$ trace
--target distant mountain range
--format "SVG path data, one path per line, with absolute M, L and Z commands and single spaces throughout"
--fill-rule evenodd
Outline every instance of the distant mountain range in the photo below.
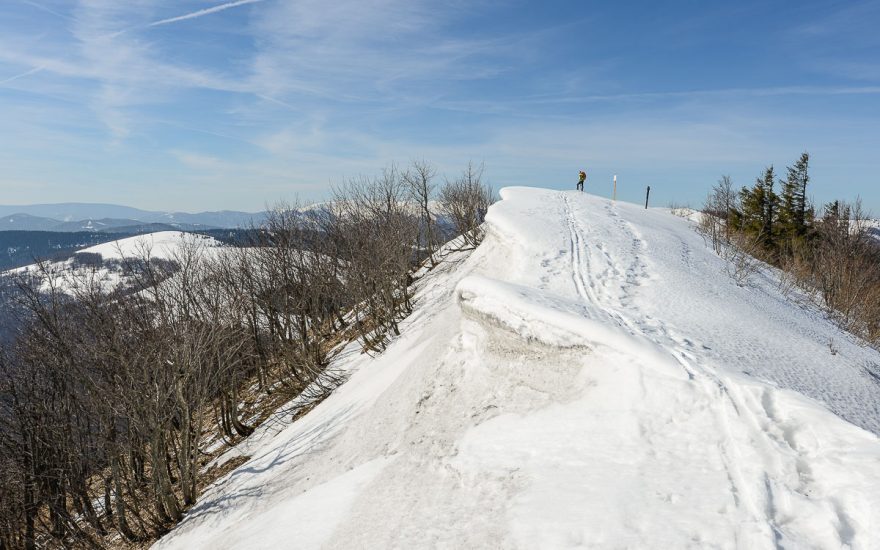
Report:
M 0 231 L 16 230 L 33 231 L 74 232 L 86 231 L 99 232 L 136 232 L 174 230 L 192 231 L 221 228 L 238 228 L 261 224 L 265 217 L 265 212 L 250 213 L 235 211 L 224 211 L 196 213 L 147 211 L 119 205 L 80 203 L 49 204 L 0 206 Z

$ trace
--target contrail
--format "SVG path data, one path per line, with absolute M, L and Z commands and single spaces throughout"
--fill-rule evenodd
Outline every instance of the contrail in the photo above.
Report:
M 296 107 L 290 104 L 270 96 L 265 95 L 261 94 L 256 94 L 256 96 L 263 100 L 271 102 L 287 108 L 293 110 L 301 110 Z
M 29 70 L 25 72 L 21 73 L 0 81 L 0 85 L 3 85 L 24 77 L 34 74 L 43 70 L 45 68 L 41 66 L 40 67 L 36 67 Z
M 262 0 L 237 0 L 234 1 L 182 15 L 153 22 L 148 25 L 150 27 L 164 25 L 181 21 L 200 17 L 228 9 L 248 4 L 251 4 L 264 1 Z
M 38 3 L 31 0 L 19 0 L 25 4 L 33 7 L 61 18 L 69 20 L 73 20 L 73 18 L 53 10 L 43 5 Z

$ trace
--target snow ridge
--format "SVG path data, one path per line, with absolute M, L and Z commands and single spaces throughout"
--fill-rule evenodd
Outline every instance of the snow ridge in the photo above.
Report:
M 414 314 L 402 324 L 403 335 L 375 359 L 349 348 L 336 367 L 351 374 L 349 381 L 309 414 L 274 436 L 258 436 L 247 443 L 252 459 L 211 488 L 181 525 L 158 543 L 157 548 L 609 548 L 880 548 L 880 440 L 867 429 L 880 432 L 880 387 L 864 370 L 863 364 L 880 361 L 880 353 L 859 346 L 818 314 L 791 304 L 775 289 L 772 272 L 743 289 L 726 278 L 721 260 L 708 251 L 685 219 L 579 193 L 507 187 L 488 214 L 486 241 L 465 261 L 444 263 L 423 280 Z M 824 348 L 828 337 L 840 343 L 835 357 Z

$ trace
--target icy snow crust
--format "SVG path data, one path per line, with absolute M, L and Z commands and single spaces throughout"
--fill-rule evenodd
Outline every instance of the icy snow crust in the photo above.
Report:
M 465 262 L 441 266 L 424 281 L 416 312 L 405 322 L 403 335 L 376 359 L 348 349 L 336 366 L 351 373 L 349 381 L 304 418 L 286 427 L 260 430 L 243 447 L 252 459 L 210 488 L 180 526 L 159 542 L 156 548 L 744 548 L 880 548 L 880 439 L 880 385 L 864 368 L 880 363 L 880 354 L 857 345 L 818 314 L 790 304 L 779 294 L 769 273 L 743 289 L 728 279 L 721 264 L 683 218 L 573 192 L 508 187 L 489 212 L 487 239 Z M 840 352 L 832 356 L 826 344 L 832 337 Z

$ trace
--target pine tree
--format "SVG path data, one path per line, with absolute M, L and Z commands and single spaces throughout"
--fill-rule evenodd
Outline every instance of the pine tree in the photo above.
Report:
M 804 152 L 794 166 L 787 167 L 787 179 L 782 183 L 782 200 L 780 206 L 779 218 L 782 225 L 780 233 L 788 238 L 802 238 L 807 232 L 810 213 L 806 197 L 806 188 L 809 182 L 808 168 L 809 160 L 809 154 Z
M 760 234 L 762 229 L 763 212 L 765 208 L 766 194 L 763 185 L 763 180 L 758 179 L 754 187 L 752 188 L 743 187 L 740 193 L 741 211 L 737 217 L 738 221 L 736 228 L 751 236 L 756 236 Z
M 798 209 L 796 212 L 797 215 L 796 220 L 799 236 L 804 235 L 807 231 L 810 213 L 806 195 L 806 189 L 810 179 L 808 174 L 809 154 L 804 152 L 795 166 L 797 187 L 796 188 L 796 205 Z
M 797 235 L 797 213 L 798 209 L 797 202 L 796 181 L 793 167 L 788 167 L 788 178 L 785 180 L 780 180 L 781 190 L 781 198 L 779 208 L 779 230 L 780 236 L 787 240 L 792 239 Z
M 778 213 L 779 196 L 774 193 L 775 176 L 773 167 L 772 165 L 766 169 L 763 183 L 766 196 L 763 216 L 762 231 L 765 236 L 765 244 L 768 249 L 774 249 L 776 246 L 776 232 L 775 224 Z
M 736 217 L 737 228 L 761 242 L 765 249 L 774 250 L 776 246 L 776 224 L 778 213 L 779 198 L 774 191 L 775 177 L 773 167 L 769 166 L 766 170 L 762 178 L 757 178 L 755 185 L 752 189 L 744 188 L 740 191 L 742 208 Z

